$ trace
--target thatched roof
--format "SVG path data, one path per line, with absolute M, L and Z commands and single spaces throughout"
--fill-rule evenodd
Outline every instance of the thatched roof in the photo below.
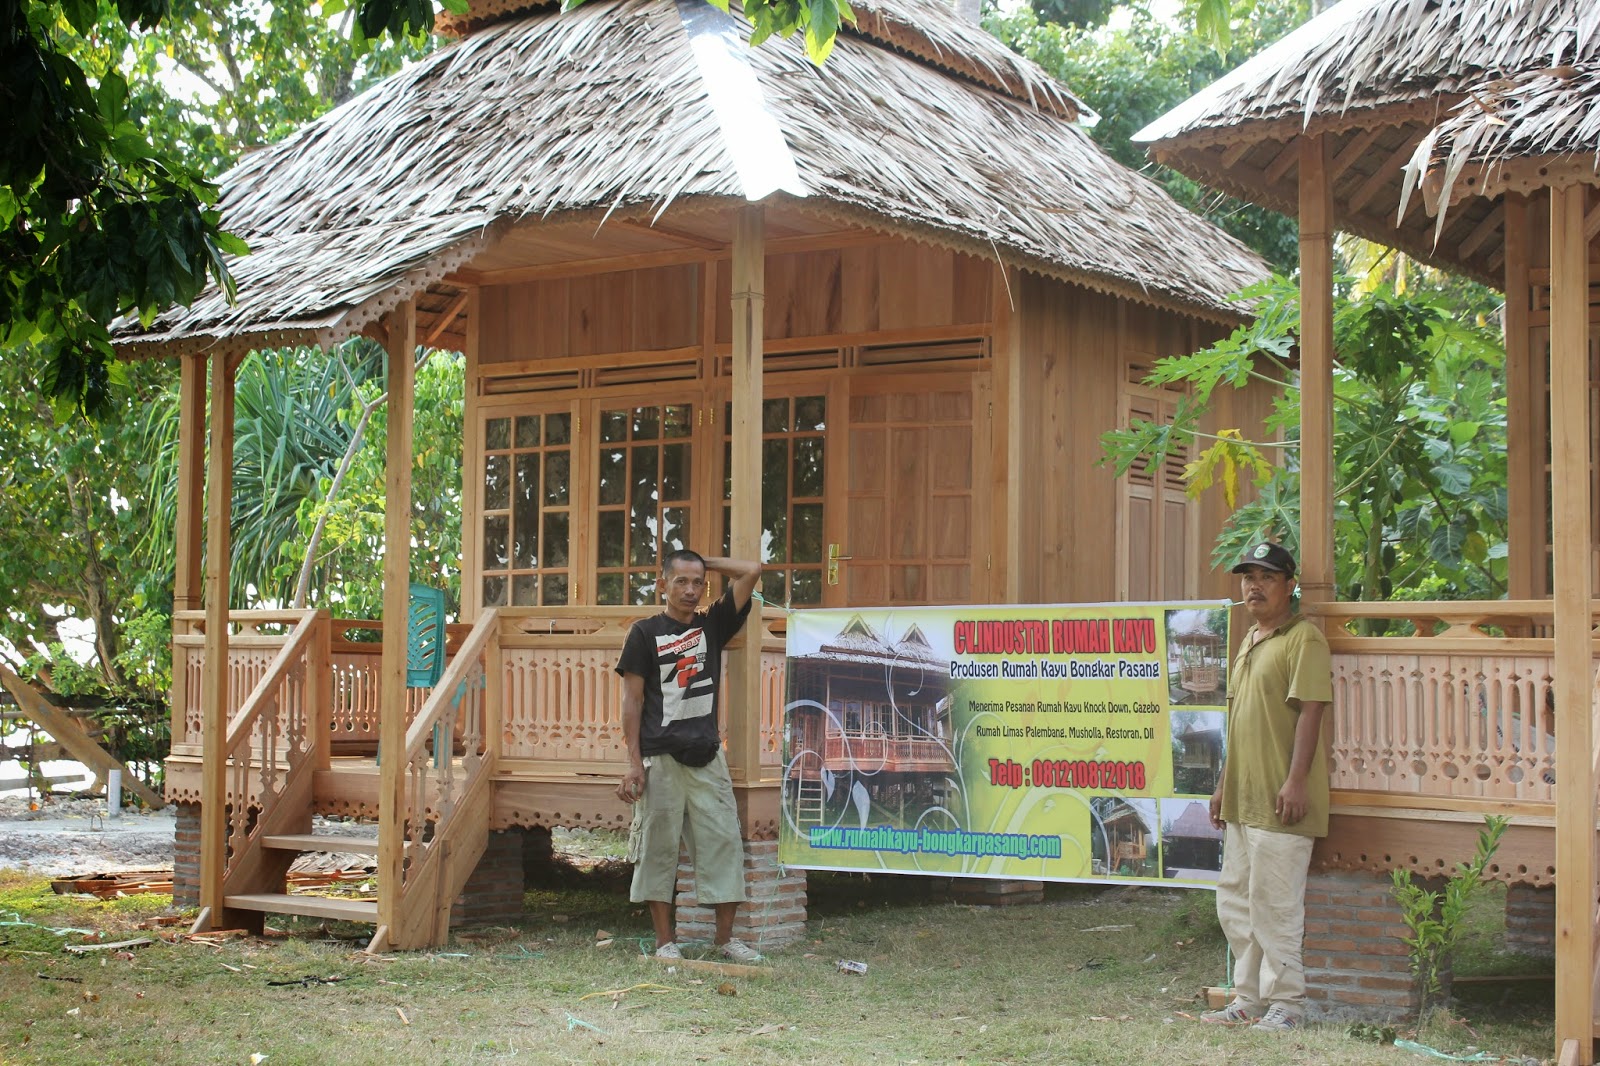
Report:
M 875 0 L 861 7 L 872 33 L 845 32 L 824 70 L 809 64 L 797 40 L 747 48 L 744 25 L 696 0 L 593 0 L 569 14 L 549 8 L 483 26 L 234 168 L 223 180 L 224 221 L 254 252 L 234 265 L 241 298 L 230 308 L 215 290 L 142 331 L 128 323 L 118 335 L 125 348 L 329 342 L 360 330 L 402 300 L 435 289 L 477 257 L 509 247 L 545 248 L 546 262 L 594 258 L 621 220 L 693 230 L 695 215 L 752 199 L 841 228 L 862 227 L 943 245 L 1129 297 L 1227 320 L 1238 318 L 1225 296 L 1264 275 L 1263 262 L 1241 244 L 1180 208 L 1154 184 L 1108 159 L 1068 117 L 1078 107 L 1069 94 L 975 29 L 952 27 L 938 0 Z M 956 62 L 957 33 L 967 34 L 967 60 Z M 920 37 L 896 38 L 902 25 L 923 27 Z M 945 57 L 940 67 L 917 58 L 926 51 Z
M 1407 165 L 1406 196 L 1419 189 L 1442 228 L 1449 205 L 1468 195 L 1495 196 L 1508 189 L 1527 191 L 1538 186 L 1577 183 L 1600 184 L 1600 63 L 1539 70 L 1470 87 L 1469 96 L 1448 119 L 1426 134 Z
M 1296 214 L 1296 138 L 1303 132 L 1326 134 L 1337 226 L 1347 231 L 1398 247 L 1418 257 L 1500 284 L 1500 209 L 1485 200 L 1453 211 L 1436 248 L 1433 223 L 1414 201 L 1401 216 L 1403 168 L 1424 136 L 1477 85 L 1553 67 L 1600 61 L 1600 5 L 1591 0 L 1343 0 L 1136 134 L 1158 159 L 1203 182 L 1259 204 Z

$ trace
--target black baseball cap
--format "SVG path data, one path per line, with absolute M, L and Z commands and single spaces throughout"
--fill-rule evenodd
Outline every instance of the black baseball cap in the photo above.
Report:
M 1279 544 L 1271 542 L 1261 542 L 1249 549 L 1239 563 L 1232 568 L 1233 573 L 1243 573 L 1248 567 L 1258 567 L 1283 573 L 1292 576 L 1296 571 L 1296 562 L 1290 552 Z

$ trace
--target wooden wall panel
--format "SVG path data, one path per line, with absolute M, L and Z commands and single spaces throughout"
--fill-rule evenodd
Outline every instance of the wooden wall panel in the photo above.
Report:
M 1017 411 L 1023 421 L 1021 467 L 1013 478 L 1013 490 L 1021 493 L 1018 575 L 1019 598 L 1023 602 L 1106 601 L 1115 597 L 1115 480 L 1109 467 L 1098 466 L 1100 434 L 1116 424 L 1118 404 L 1117 300 L 1029 273 L 1018 277 L 1020 392 Z
M 769 338 L 781 338 L 830 335 L 841 331 L 842 309 L 841 273 L 842 261 L 841 252 L 837 249 L 821 251 L 768 256 L 766 263 L 765 335 Z
M 568 343 L 567 326 L 569 318 L 569 283 L 565 278 L 486 287 L 482 291 L 481 362 L 487 364 L 548 358 L 561 358 L 572 354 Z
M 873 246 L 853 246 L 841 250 L 841 330 L 847 333 L 864 333 L 879 329 L 879 276 L 877 268 L 877 248 Z
M 919 306 L 924 299 L 934 299 L 933 294 L 925 294 L 918 283 L 920 263 L 925 256 L 950 254 L 909 242 L 894 242 L 878 246 L 879 328 L 885 330 L 909 328 L 919 324 Z
M 631 271 L 606 274 L 580 276 L 570 279 L 571 303 L 569 333 L 572 355 L 587 355 L 635 350 L 633 331 L 634 280 Z
M 638 270 L 633 279 L 634 327 L 633 345 L 636 350 L 658 350 L 688 347 L 698 343 L 698 321 L 701 307 L 699 290 L 701 265 L 693 263 Z

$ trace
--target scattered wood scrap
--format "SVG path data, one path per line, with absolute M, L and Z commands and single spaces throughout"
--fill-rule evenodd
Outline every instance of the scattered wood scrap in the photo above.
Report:
M 90 944 L 65 945 L 64 950 L 72 954 L 83 955 L 95 952 L 134 948 L 154 944 L 156 940 L 141 937 L 133 939 L 114 942 Z

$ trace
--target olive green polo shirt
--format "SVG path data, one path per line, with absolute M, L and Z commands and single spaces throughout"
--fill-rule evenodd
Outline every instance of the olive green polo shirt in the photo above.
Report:
M 1277 793 L 1288 776 L 1300 706 L 1304 702 L 1332 702 L 1330 650 L 1322 633 L 1304 618 L 1294 618 L 1254 645 L 1249 631 L 1230 669 L 1226 743 L 1227 749 L 1222 794 L 1222 818 L 1227 822 L 1317 838 L 1328 834 L 1329 790 L 1325 740 L 1320 736 L 1306 782 L 1308 814 L 1293 826 L 1284 826 L 1275 812 Z

